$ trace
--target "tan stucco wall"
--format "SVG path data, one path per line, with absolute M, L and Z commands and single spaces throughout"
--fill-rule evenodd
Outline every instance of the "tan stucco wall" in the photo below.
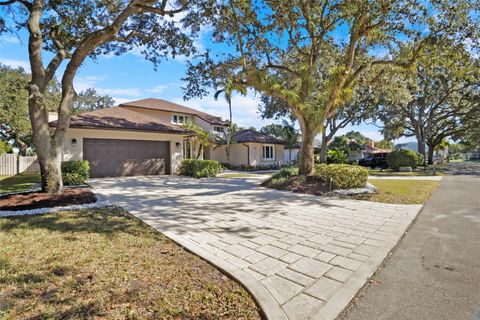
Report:
M 70 128 L 68 131 L 66 140 L 64 147 L 64 160 L 83 160 L 83 138 L 117 139 L 136 140 L 145 140 L 168 141 L 170 142 L 171 165 L 170 171 L 172 174 L 176 173 L 181 163 L 183 157 L 182 153 L 183 151 L 182 147 L 183 135 L 159 133 L 141 132 L 136 131 L 116 130 L 86 129 Z M 71 142 L 74 137 L 77 141 L 77 143 L 74 147 Z M 180 147 L 175 146 L 177 142 L 180 143 Z
M 169 111 L 164 111 L 144 109 L 143 108 L 127 107 L 125 106 L 124 108 L 147 115 L 153 118 L 169 123 L 171 123 L 172 118 L 172 114 L 176 114 L 188 116 L 197 124 L 204 129 L 213 132 L 213 125 L 195 115 L 180 113 L 173 112 Z
M 284 164 L 284 149 L 283 145 L 275 145 L 275 159 L 270 161 L 263 161 L 263 144 L 259 143 L 246 143 L 250 148 L 250 165 L 255 166 L 261 166 L 275 164 Z M 229 164 L 236 165 L 248 165 L 248 161 L 247 156 L 248 153 L 247 148 L 244 144 L 233 144 L 231 147 L 230 160 Z M 216 160 L 223 163 L 227 163 L 227 159 L 226 154 L 225 147 L 219 147 L 211 151 L 211 159 Z

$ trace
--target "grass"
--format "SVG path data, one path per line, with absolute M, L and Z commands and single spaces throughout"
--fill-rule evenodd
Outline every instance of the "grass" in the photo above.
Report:
M 248 293 L 238 284 L 198 257 L 189 253 L 162 235 L 119 208 L 104 208 L 78 211 L 65 211 L 47 215 L 0 218 L 0 319 L 90 319 L 94 318 L 111 319 L 260 319 L 258 309 Z
M 416 169 L 412 172 L 397 172 L 390 169 L 383 169 L 385 170 L 377 169 L 368 169 L 369 173 L 369 175 L 380 176 L 433 176 L 432 166 L 428 166 L 426 173 L 423 169 L 423 167 L 420 167 Z M 443 175 L 442 168 L 440 165 L 436 170 L 436 175 Z
M 40 175 L 36 173 L 23 173 L 18 175 L 12 176 L 0 176 L 0 194 L 3 193 L 18 192 L 27 190 L 31 188 L 35 184 L 40 182 Z
M 417 180 L 373 179 L 369 179 L 369 182 L 377 188 L 377 193 L 359 196 L 358 199 L 383 203 L 404 204 L 422 204 L 428 200 L 432 193 L 438 186 L 440 183 L 439 181 Z

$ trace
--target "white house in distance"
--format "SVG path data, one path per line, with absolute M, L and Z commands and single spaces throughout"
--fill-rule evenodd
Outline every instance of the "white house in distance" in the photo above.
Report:
M 119 106 L 88 112 L 72 117 L 64 148 L 64 160 L 88 160 L 91 168 L 91 177 L 121 176 L 163 174 L 176 174 L 183 158 L 191 158 L 194 153 L 192 149 L 192 138 L 197 134 L 181 126 L 189 120 L 212 133 L 223 134 L 229 125 L 219 117 L 161 99 L 149 98 L 121 104 Z M 283 141 L 251 130 L 238 131 L 233 137 L 234 143 L 231 148 L 230 164 L 235 165 L 264 166 L 274 164 L 283 164 Z M 227 163 L 225 147 L 214 146 L 205 150 L 205 158 Z M 54 117 L 50 123 L 53 128 L 57 123 Z

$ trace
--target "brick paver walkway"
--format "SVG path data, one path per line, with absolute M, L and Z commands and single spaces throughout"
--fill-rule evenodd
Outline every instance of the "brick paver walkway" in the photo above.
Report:
M 213 263 L 243 283 L 256 299 L 268 318 L 273 319 L 334 319 L 376 269 L 399 239 L 418 212 L 421 206 L 391 205 L 359 201 L 326 198 L 271 190 L 258 187 L 258 180 L 232 179 L 204 179 L 198 180 L 181 177 L 157 177 L 102 178 L 91 181 L 97 190 L 108 196 L 115 202 L 185 247 Z

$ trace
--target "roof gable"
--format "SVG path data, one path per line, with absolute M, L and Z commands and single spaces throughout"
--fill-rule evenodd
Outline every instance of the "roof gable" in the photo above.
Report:
M 166 133 L 195 134 L 191 131 L 184 128 L 166 123 L 143 114 L 142 113 L 133 111 L 126 108 L 122 108 L 117 106 L 117 107 L 106 108 L 80 114 L 71 118 L 70 125 L 71 128 L 88 128 L 111 129 L 138 130 L 153 131 Z M 52 121 L 49 125 L 55 127 L 58 121 Z
M 133 107 L 153 110 L 166 111 L 195 115 L 210 123 L 214 125 L 228 125 L 228 123 L 224 121 L 219 117 L 197 110 L 178 104 L 161 99 L 153 98 L 144 99 L 128 102 L 123 103 L 118 106 L 123 107 Z

